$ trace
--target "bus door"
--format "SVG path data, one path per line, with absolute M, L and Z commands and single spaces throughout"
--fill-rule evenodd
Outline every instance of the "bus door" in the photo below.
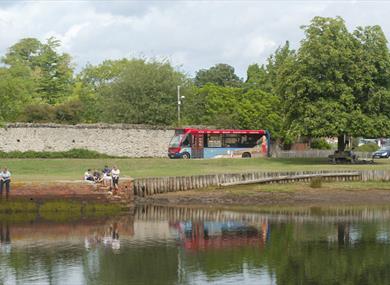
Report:
M 204 134 L 193 134 L 193 140 L 191 154 L 192 152 L 192 158 L 203 158 L 204 156 Z

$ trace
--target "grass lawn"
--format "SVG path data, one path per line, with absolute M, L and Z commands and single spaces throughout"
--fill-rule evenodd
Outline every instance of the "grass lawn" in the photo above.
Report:
M 81 180 L 87 168 L 92 168 L 102 169 L 105 164 L 111 166 L 115 164 L 119 167 L 123 176 L 139 177 L 158 176 L 178 176 L 219 173 L 231 173 L 251 171 L 283 171 L 318 170 L 352 170 L 375 169 L 390 169 L 390 160 L 386 159 L 382 160 L 377 160 L 375 164 L 371 165 L 336 165 L 330 164 L 324 159 L 278 159 L 274 158 L 268 159 L 219 159 L 197 160 L 171 160 L 167 158 L 144 158 L 140 159 L 4 159 L 0 160 L 0 167 L 8 166 L 13 175 L 14 181 L 42 181 L 65 180 Z

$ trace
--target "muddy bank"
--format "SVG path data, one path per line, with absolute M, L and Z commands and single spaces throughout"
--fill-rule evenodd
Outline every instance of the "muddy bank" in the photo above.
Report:
M 143 198 L 137 196 L 136 201 L 137 204 L 148 204 L 174 206 L 180 205 L 191 206 L 239 206 L 246 205 L 271 206 L 275 205 L 286 206 L 295 206 L 300 205 L 304 206 L 339 205 L 377 205 L 390 204 L 390 190 L 375 189 L 365 190 L 358 189 L 354 190 L 305 189 L 297 191 L 289 192 L 273 192 L 259 191 L 254 193 L 246 194 L 229 193 L 225 191 L 218 190 L 202 191 L 190 191 L 161 194 Z
M 110 202 L 122 200 L 129 202 L 132 197 L 128 196 L 130 195 L 131 180 L 124 180 L 120 185 L 119 190 L 114 193 L 117 195 L 113 195 L 108 191 L 110 187 L 104 187 L 100 184 L 93 184 L 83 181 L 64 181 L 42 182 L 15 182 L 11 183 L 11 189 L 9 197 L 11 199 L 49 200 L 54 199 L 63 199 L 65 200 L 70 199 L 91 201 Z M 2 197 L 5 198 L 5 190 Z

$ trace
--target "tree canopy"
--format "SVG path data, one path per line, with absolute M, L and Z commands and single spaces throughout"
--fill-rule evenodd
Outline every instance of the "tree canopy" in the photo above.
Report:
M 311 137 L 344 136 L 384 137 L 390 135 L 390 57 L 387 40 L 380 26 L 357 27 L 350 32 L 342 18 L 314 17 L 308 25 L 302 27 L 304 36 L 296 50 L 292 50 L 288 41 L 275 50 L 263 64 L 255 63 L 248 66 L 245 82 L 235 74 L 234 67 L 224 63 L 217 64 L 208 69 L 199 69 L 193 78 L 174 67 L 170 62 L 135 58 L 108 59 L 97 65 L 88 64 L 76 74 L 70 55 L 59 51 L 61 43 L 53 37 L 43 42 L 33 38 L 25 38 L 11 46 L 1 59 L 0 76 L 0 121 L 11 121 L 73 123 L 88 122 L 131 123 L 177 125 L 177 86 L 180 85 L 184 96 L 182 122 L 188 125 L 209 125 L 225 128 L 237 128 L 270 129 L 273 137 L 285 142 L 301 136 Z
M 218 64 L 208 69 L 202 69 L 197 72 L 195 77 L 194 82 L 197 87 L 202 87 L 207 84 L 210 83 L 220 86 L 231 87 L 238 87 L 242 82 L 241 80 L 235 73 L 234 67 L 227 64 Z

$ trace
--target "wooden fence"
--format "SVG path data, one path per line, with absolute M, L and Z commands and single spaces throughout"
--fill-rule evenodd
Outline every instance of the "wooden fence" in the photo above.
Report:
M 219 174 L 192 176 L 164 177 L 138 178 L 133 181 L 133 187 L 134 195 L 139 196 L 147 196 L 162 193 L 182 191 L 229 184 L 239 184 L 245 182 L 249 183 L 258 180 L 264 180 L 263 183 L 285 183 L 301 181 L 309 181 L 316 177 L 320 177 L 325 180 L 332 181 L 348 181 L 355 180 L 368 181 L 372 180 L 379 181 L 390 181 L 390 170 L 366 170 L 364 171 L 309 171 L 287 172 L 255 172 L 224 174 Z
M 326 158 L 330 155 L 334 154 L 334 150 L 324 150 L 310 149 L 312 150 L 296 151 L 276 151 L 272 153 L 272 156 L 278 158 Z M 364 159 L 371 159 L 372 157 L 372 152 L 355 152 L 355 153 L 359 158 Z

